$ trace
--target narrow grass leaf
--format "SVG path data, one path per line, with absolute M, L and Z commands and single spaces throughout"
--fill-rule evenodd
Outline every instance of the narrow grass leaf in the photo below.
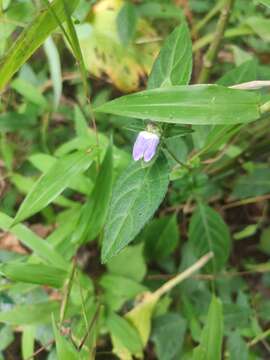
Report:
M 13 219 L 5 214 L 0 212 L 0 228 L 5 231 L 7 231 L 17 236 L 20 241 L 36 255 L 41 259 L 45 261 L 46 263 L 54 265 L 56 267 L 60 267 L 66 269 L 68 265 L 61 255 L 53 249 L 53 247 L 42 238 L 34 233 L 27 227 L 21 224 L 16 225 L 12 227 Z
M 93 159 L 90 153 L 77 151 L 78 152 L 71 154 L 59 159 L 55 163 L 35 184 L 31 192 L 27 196 L 21 205 L 14 220 L 14 224 L 18 223 L 38 212 L 52 202 L 64 189 L 68 187 L 71 181 L 78 175 L 87 169 L 92 164 Z
M 13 44 L 0 64 L 0 92 L 4 88 L 11 78 L 17 71 L 30 57 L 36 50 L 56 28 L 58 24 L 55 18 L 48 9 L 42 9 L 40 12 L 30 25 L 25 28 Z M 51 3 L 51 7 L 58 17 L 61 23 L 65 20 L 65 13 L 62 0 L 55 0 Z M 75 0 L 70 3 L 70 11 L 74 11 L 80 0 Z
M 42 264 L 29 264 L 25 263 L 21 264 L 17 263 L 10 263 L 6 264 L 0 264 L 0 273 L 9 279 L 14 281 L 49 286 L 55 288 L 61 288 L 68 275 L 67 271 L 57 268 L 51 266 L 47 266 Z
M 73 235 L 72 242 L 80 244 L 93 239 L 98 235 L 104 225 L 108 210 L 111 193 L 112 189 L 113 169 L 113 150 L 111 143 L 108 148 L 103 161 L 93 190 L 88 199 L 82 208 L 81 213 L 77 227 L 76 231 Z
M 57 355 L 57 359 L 60 360 L 76 360 L 80 359 L 80 355 L 79 354 L 74 347 L 59 331 L 57 327 L 56 322 L 54 317 L 52 317 L 53 328 L 56 345 Z
M 13 325 L 27 325 L 42 324 L 46 324 L 50 323 L 51 319 L 51 314 L 57 314 L 60 309 L 60 305 L 58 301 L 50 301 L 46 302 L 42 302 L 34 304 L 26 305 L 25 304 L 21 305 L 17 305 L 10 310 L 0 312 L 0 322 L 1 322 Z
M 54 110 L 56 110 L 57 109 L 60 102 L 61 97 L 62 93 L 62 83 L 61 66 L 60 57 L 56 46 L 54 42 L 52 37 L 48 37 L 44 44 L 44 48 L 48 61 L 53 88 L 54 94 Z
M 223 315 L 222 304 L 220 300 L 213 295 L 209 309 L 207 317 L 206 324 L 202 332 L 201 338 L 200 345 L 194 350 L 192 360 L 222 360 L 222 350 L 223 328 Z

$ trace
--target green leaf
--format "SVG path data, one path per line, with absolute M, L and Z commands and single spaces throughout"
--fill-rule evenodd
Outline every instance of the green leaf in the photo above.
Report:
M 35 343 L 35 339 L 36 327 L 34 326 L 26 326 L 23 328 L 22 337 L 22 354 L 23 360 L 26 360 L 30 358 L 34 352 Z
M 112 195 L 112 199 L 107 220 L 102 248 L 102 262 L 106 262 L 110 258 L 115 255 L 129 243 L 130 243 L 142 228 L 147 221 L 152 217 L 155 211 L 165 196 L 169 183 L 167 162 L 163 155 L 147 166 L 141 162 L 134 162 L 128 167 L 124 173 L 118 180 Z
M 206 324 L 202 332 L 200 344 L 193 352 L 193 360 L 221 360 L 222 356 L 222 349 L 223 327 L 223 321 L 222 304 L 220 300 L 213 295 L 209 309 L 207 317 Z
M 235 331 L 230 333 L 228 337 L 228 349 L 230 356 L 230 360 L 248 360 L 249 358 L 248 349 L 247 345 L 241 336 L 240 337 L 239 331 L 235 330 Z
M 239 66 L 234 68 L 221 77 L 217 82 L 218 85 L 229 86 L 245 82 L 252 81 L 257 79 L 257 74 L 258 62 L 253 59 L 251 60 L 246 61 Z
M 229 229 L 219 214 L 211 208 L 199 202 L 196 210 L 192 216 L 189 227 L 189 240 L 196 257 L 200 257 L 210 251 L 214 252 L 214 257 L 211 261 L 213 273 L 221 269 L 222 269 L 229 257 L 231 240 L 230 239 Z
M 116 20 L 117 22 L 117 26 L 118 34 L 123 45 L 128 45 L 132 39 L 136 31 L 137 17 L 136 7 L 130 2 L 126 2 L 122 7 L 119 12 Z
M 115 310 L 119 310 L 124 303 L 129 300 L 134 299 L 138 295 L 143 293 L 147 291 L 147 288 L 135 281 L 126 277 L 107 273 L 107 274 L 103 275 L 100 281 L 100 285 L 104 290 L 104 301 L 111 309 Z
M 109 145 L 97 177 L 94 188 L 88 199 L 82 208 L 77 227 L 75 232 L 72 238 L 73 243 L 81 244 L 87 241 L 93 240 L 100 232 L 104 225 L 108 210 L 112 190 L 113 168 L 113 151 L 112 144 Z
M 29 264 L 10 263 L 6 264 L 0 264 L 0 274 L 2 274 L 6 277 L 14 281 L 16 281 L 35 284 L 44 285 L 56 288 L 61 288 L 64 282 L 68 275 L 66 271 L 51 266 L 47 266 L 42 264 Z
M 3 326 L 1 324 L 0 333 L 0 353 L 8 347 L 14 340 L 14 335 L 11 327 L 7 325 Z M 0 358 L 1 360 L 1 356 Z
M 157 260 L 162 259 L 170 255 L 176 247 L 179 241 L 179 233 L 176 215 L 171 215 L 173 216 L 168 216 L 157 219 L 153 219 L 151 223 L 148 225 L 140 236 L 145 243 L 145 252 L 148 259 L 155 259 Z
M 41 210 L 49 204 L 65 189 L 76 176 L 86 170 L 91 164 L 93 160 L 91 155 L 86 152 L 78 152 L 71 154 L 59 159 L 55 163 L 35 184 L 32 190 L 24 200 L 19 209 L 14 220 L 14 224 L 20 222 Z
M 44 44 L 44 48 L 48 61 L 53 88 L 54 94 L 54 110 L 56 110 L 57 109 L 60 102 L 61 97 L 62 93 L 62 84 L 61 63 L 59 53 L 55 44 L 52 37 L 48 37 Z
M 57 21 L 49 9 L 42 9 L 40 12 L 30 25 L 26 27 L 13 44 L 7 53 L 0 65 L 0 91 L 4 88 L 10 79 L 17 71 L 30 57 L 35 51 L 57 27 Z M 65 14 L 62 0 L 54 0 L 51 4 L 51 6 L 62 23 L 65 19 Z M 74 11 L 80 0 L 75 0 L 71 2 L 70 10 Z
M 108 261 L 106 265 L 110 273 L 117 275 L 124 276 L 139 282 L 142 281 L 146 273 L 146 266 L 145 261 L 143 255 L 143 244 L 139 244 L 135 246 L 128 246 L 123 249 L 121 253 L 117 255 Z M 122 265 L 125 264 L 125 266 Z
M 192 44 L 187 23 L 184 20 L 183 23 L 174 30 L 167 38 L 154 64 L 148 80 L 148 89 L 163 87 L 174 85 L 187 85 L 190 80 L 192 69 Z
M 176 355 L 180 353 L 183 343 L 186 330 L 186 322 L 179 314 L 175 313 L 168 313 L 154 319 L 153 326 L 152 335 L 151 337 L 155 345 L 156 352 L 158 359 L 163 360 L 170 360 L 175 359 Z
M 249 197 L 254 197 L 270 193 L 270 171 L 269 167 L 264 166 L 260 167 L 259 166 L 254 168 L 250 174 L 242 176 L 240 176 L 236 182 L 232 195 L 237 198 L 243 199 Z
M 148 90 L 125 96 L 119 98 L 104 104 L 94 110 L 94 111 L 145 119 L 150 119 L 153 121 L 169 123 L 184 124 L 210 125 L 247 123 L 257 119 L 260 115 L 259 108 L 259 101 L 260 97 L 256 94 L 242 90 L 231 89 L 216 85 L 192 85 L 190 86 L 174 86 L 160 89 Z
M 181 21 L 184 19 L 184 15 L 181 9 L 181 7 L 177 6 L 172 3 L 151 1 L 147 1 L 138 4 L 138 8 L 139 14 L 143 17 L 148 17 L 151 19 L 178 19 L 176 20 Z
M 57 327 L 54 317 L 52 319 L 54 335 L 56 344 L 57 355 L 57 359 L 60 360 L 76 360 L 80 359 L 80 358 L 79 354 L 71 343 L 62 335 L 60 333 Z
M 266 6 L 269 7 L 270 7 L 270 0 L 259 0 L 260 2 L 261 3 Z
M 22 243 L 27 247 L 33 251 L 37 256 L 44 260 L 48 263 L 53 265 L 56 267 L 60 267 L 66 269 L 68 265 L 61 255 L 53 249 L 53 247 L 42 238 L 35 234 L 30 229 L 25 226 L 21 224 L 16 225 L 12 227 L 13 219 L 5 214 L 0 212 L 0 228 L 5 231 L 7 231 L 17 236 Z
M 38 89 L 33 85 L 27 81 L 21 78 L 18 78 L 11 82 L 11 88 L 18 92 L 21 95 L 26 99 L 32 103 L 42 108 L 44 108 L 48 105 L 46 99 Z
M 32 155 L 27 159 L 31 162 L 31 164 L 43 173 L 47 173 L 50 169 L 56 163 L 58 159 L 56 157 L 43 153 L 36 153 Z M 78 174 L 69 184 L 68 187 L 71 189 L 88 195 L 90 193 L 93 186 L 92 181 L 87 177 L 82 174 Z M 61 155 L 60 158 L 64 155 Z M 88 147 L 89 149 L 89 145 L 88 143 Z
M 260 250 L 264 252 L 264 253 L 269 255 L 270 253 L 270 227 L 266 227 L 268 228 L 263 229 L 260 236 L 260 242 L 259 246 Z
M 245 22 L 251 27 L 255 34 L 256 34 L 263 40 L 267 42 L 270 42 L 270 19 L 268 19 L 261 17 L 257 16 L 253 16 L 253 17 L 248 18 Z
M 144 347 L 147 343 L 148 342 L 151 330 L 151 323 L 153 312 L 159 299 L 158 297 L 152 295 L 152 293 L 145 293 L 143 299 L 143 301 L 137 305 L 124 316 L 138 331 L 142 341 Z
M 142 352 L 142 344 L 138 333 L 134 327 L 125 319 L 121 317 L 115 313 L 111 312 L 108 316 L 106 321 L 107 327 L 112 336 L 118 339 L 122 344 L 125 347 L 133 354 L 137 354 Z
M 42 302 L 34 304 L 28 305 L 18 305 L 11 309 L 11 310 L 0 312 L 0 322 L 8 323 L 12 325 L 24 325 L 43 324 L 50 323 L 51 319 L 51 313 L 57 314 L 60 310 L 59 301 L 50 301 L 48 302 Z
M 7 113 L 2 113 L 0 116 L 0 131 L 6 132 L 21 131 L 25 130 L 27 128 L 33 127 L 34 123 L 35 125 L 35 120 L 27 115 L 26 114 L 22 114 L 15 112 L 5 112 Z

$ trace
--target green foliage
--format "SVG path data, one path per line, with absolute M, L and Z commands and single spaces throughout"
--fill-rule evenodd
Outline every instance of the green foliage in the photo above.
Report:
M 155 319 L 153 325 L 153 330 L 152 339 L 155 344 L 157 353 L 158 359 L 162 359 L 167 360 L 174 359 L 176 355 L 180 353 L 183 344 L 186 328 L 186 324 L 185 320 L 175 313 L 168 313 Z
M 75 349 L 72 344 L 67 341 L 60 333 L 57 327 L 54 317 L 53 318 L 53 328 L 56 344 L 57 354 L 57 358 L 60 360 L 74 360 L 80 358 L 80 357 Z
M 48 9 L 43 9 L 32 22 L 20 35 L 6 54 L 4 59 L 1 64 L 0 69 L 0 90 L 3 90 L 7 83 L 14 74 L 29 58 L 35 51 L 55 29 L 57 26 L 57 21 Z M 51 6 L 54 12 L 56 13 L 58 18 L 61 22 L 65 19 L 64 15 L 63 0 L 54 0 Z M 73 12 L 78 4 L 78 0 L 72 2 L 72 10 Z
M 207 322 L 202 332 L 201 336 L 200 345 L 194 350 L 192 360 L 222 360 L 222 351 L 221 353 L 223 334 L 223 320 L 222 305 L 221 301 L 217 298 L 213 296 L 209 309 L 207 317 Z
M 150 119 L 153 121 L 177 124 L 210 125 L 231 124 L 246 123 L 258 119 L 260 115 L 259 110 L 260 101 L 257 94 L 239 90 L 230 89 L 215 85 L 197 85 L 195 86 L 176 86 L 144 91 L 138 93 L 125 96 L 104 104 L 95 109 L 98 112 L 108 113 L 118 115 L 146 119 Z M 226 106 L 229 102 L 230 106 Z
M 123 0 L 78 1 L 58 0 L 48 1 L 2 0 L 0 4 L 0 258 L 0 360 L 10 357 L 26 360 L 37 356 L 51 360 L 111 358 L 123 359 L 244 360 L 266 359 L 268 355 L 270 310 L 267 294 L 270 282 L 268 256 L 270 252 L 269 211 L 269 141 L 268 136 L 270 107 L 269 86 L 269 20 L 270 10 L 268 0 L 204 1 L 193 0 L 188 3 L 170 0 L 129 1 Z M 152 160 L 135 160 L 137 152 L 145 156 L 147 151 L 153 155 Z M 136 151 L 131 148 L 136 140 Z
M 105 262 L 110 258 L 115 255 L 135 237 L 142 228 L 145 223 L 151 218 L 163 199 L 167 190 L 168 184 L 168 168 L 166 159 L 162 156 L 155 160 L 152 164 L 146 166 L 139 163 L 131 164 L 120 178 L 115 186 L 109 211 L 102 247 L 102 261 Z
M 184 22 L 180 26 L 175 29 L 170 35 L 163 46 L 159 55 L 153 66 L 151 73 L 148 80 L 148 89 L 163 87 L 167 87 L 173 85 L 185 85 L 189 83 L 192 70 L 192 45 L 187 24 Z
M 136 8 L 132 3 L 128 2 L 123 5 L 118 14 L 117 19 L 117 28 L 119 36 L 123 44 L 124 45 L 128 45 L 128 44 L 132 39 L 134 35 L 136 30 L 137 18 Z
M 230 251 L 230 236 L 228 227 L 217 212 L 204 204 L 203 205 L 200 201 L 197 209 L 192 216 L 189 229 L 189 240 L 195 255 L 198 257 L 210 251 L 214 252 L 214 258 L 212 261 L 212 271 L 215 272 L 223 268 L 228 258 Z
M 90 152 L 79 152 L 65 156 L 54 163 L 54 165 L 37 181 L 32 190 L 27 196 L 18 211 L 14 220 L 15 225 L 16 224 L 38 212 L 53 201 L 70 183 L 74 177 L 87 169 L 91 164 L 93 160 L 92 154 Z

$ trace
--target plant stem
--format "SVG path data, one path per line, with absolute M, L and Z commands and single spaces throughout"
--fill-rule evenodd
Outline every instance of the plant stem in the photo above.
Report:
M 192 168 L 188 165 L 184 163 L 176 157 L 174 153 L 170 150 L 166 144 L 165 143 L 165 147 L 168 152 L 175 161 L 180 165 L 190 171 L 191 169 Z
M 241 26 L 233 28 L 226 30 L 224 34 L 224 38 L 233 39 L 231 38 L 239 37 L 247 35 L 251 35 L 255 32 L 249 27 L 245 25 L 241 25 Z M 207 34 L 198 40 L 194 42 L 193 46 L 192 47 L 193 52 L 195 52 L 204 47 L 212 42 L 215 36 L 215 34 Z
M 205 17 L 194 26 L 194 30 L 193 33 L 196 32 L 197 32 L 203 28 L 220 10 L 224 4 L 224 0 L 220 0 L 210 11 L 210 12 L 207 13 Z
M 68 279 L 65 288 L 63 301 L 61 305 L 60 314 L 60 328 L 65 318 L 65 316 L 67 308 L 70 295 L 73 283 L 75 273 L 76 269 L 76 259 L 74 258 L 69 278 Z
M 256 336 L 253 340 L 248 343 L 248 347 L 251 347 L 255 345 L 259 342 L 265 339 L 265 338 L 270 336 L 270 329 L 267 330 Z
M 175 277 L 167 282 L 152 294 L 157 298 L 159 298 L 163 295 L 168 292 L 177 285 L 183 281 L 188 278 L 205 265 L 208 261 L 212 259 L 214 255 L 213 252 L 210 252 L 200 258 L 197 262 Z
M 214 36 L 214 39 L 204 57 L 203 64 L 198 80 L 199 83 L 204 83 L 208 81 L 210 74 L 211 69 L 215 60 L 226 28 L 229 18 L 232 6 L 233 6 L 234 0 L 226 0 L 225 2 L 219 18 Z

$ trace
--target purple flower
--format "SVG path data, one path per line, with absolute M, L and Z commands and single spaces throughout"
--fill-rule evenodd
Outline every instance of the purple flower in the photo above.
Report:
M 159 137 L 157 134 L 147 131 L 141 131 L 138 135 L 133 148 L 133 158 L 136 162 L 137 161 L 143 158 L 145 162 L 149 162 L 154 156 L 156 152 L 157 147 L 159 143 Z

